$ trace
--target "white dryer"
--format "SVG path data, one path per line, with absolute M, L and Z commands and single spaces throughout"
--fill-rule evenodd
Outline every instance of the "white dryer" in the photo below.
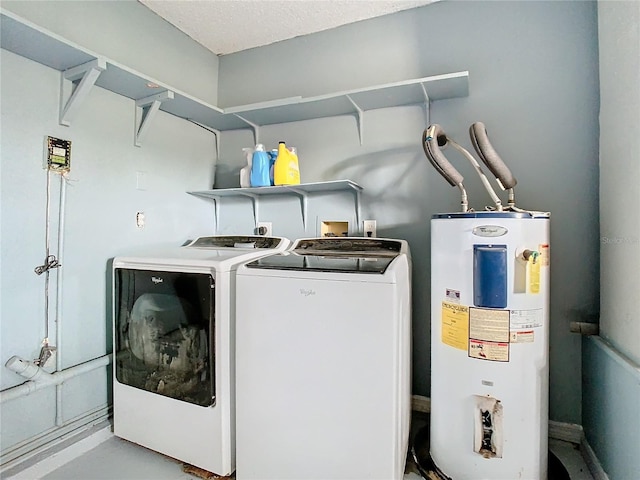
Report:
M 185 246 L 146 251 L 140 255 L 114 258 L 113 263 L 113 346 L 114 353 L 113 402 L 115 435 L 182 461 L 221 475 L 230 475 L 235 469 L 234 353 L 235 273 L 237 264 L 286 249 L 292 242 L 282 238 L 254 236 L 215 236 L 199 238 Z
M 237 272 L 236 423 L 237 480 L 398 480 L 403 477 L 409 436 L 411 397 L 411 281 L 409 248 L 406 241 L 374 238 L 318 238 L 297 240 L 290 251 L 251 261 L 239 267 Z

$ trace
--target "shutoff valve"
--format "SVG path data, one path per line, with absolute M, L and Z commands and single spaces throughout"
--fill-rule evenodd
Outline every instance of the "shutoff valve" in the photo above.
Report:
M 533 250 L 525 249 L 522 253 L 522 257 L 527 263 L 531 257 L 532 259 L 532 263 L 536 265 L 539 255 L 540 257 L 540 252 Z

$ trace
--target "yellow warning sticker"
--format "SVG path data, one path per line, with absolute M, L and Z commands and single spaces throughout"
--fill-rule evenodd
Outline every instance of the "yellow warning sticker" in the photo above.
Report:
M 467 350 L 469 334 L 469 308 L 468 306 L 447 302 L 442 302 L 441 328 L 441 339 L 444 344 L 463 350 Z
M 540 272 L 541 262 L 539 258 L 533 256 L 528 259 L 527 265 L 527 275 L 528 279 L 527 286 L 527 293 L 536 294 L 540 293 Z

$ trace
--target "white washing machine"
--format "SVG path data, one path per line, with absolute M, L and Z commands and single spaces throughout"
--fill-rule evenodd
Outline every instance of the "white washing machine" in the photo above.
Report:
M 403 477 L 409 436 L 411 400 L 411 281 L 409 248 L 406 241 L 374 238 L 319 238 L 297 240 L 290 251 L 252 261 L 238 268 L 236 378 L 237 480 L 398 480 Z
M 146 252 L 139 256 L 117 257 L 113 262 L 114 373 L 113 384 L 114 434 L 118 436 L 182 461 L 221 475 L 229 475 L 235 470 L 234 352 L 235 270 L 240 263 L 286 249 L 292 242 L 282 238 L 254 236 L 215 236 L 199 238 L 185 246 Z

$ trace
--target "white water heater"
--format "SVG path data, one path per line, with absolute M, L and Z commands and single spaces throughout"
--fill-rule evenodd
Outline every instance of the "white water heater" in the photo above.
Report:
M 430 452 L 433 462 L 443 476 L 456 480 L 543 480 L 547 478 L 549 287 L 549 213 L 521 211 L 477 211 L 433 215 L 431 222 L 431 430 Z

